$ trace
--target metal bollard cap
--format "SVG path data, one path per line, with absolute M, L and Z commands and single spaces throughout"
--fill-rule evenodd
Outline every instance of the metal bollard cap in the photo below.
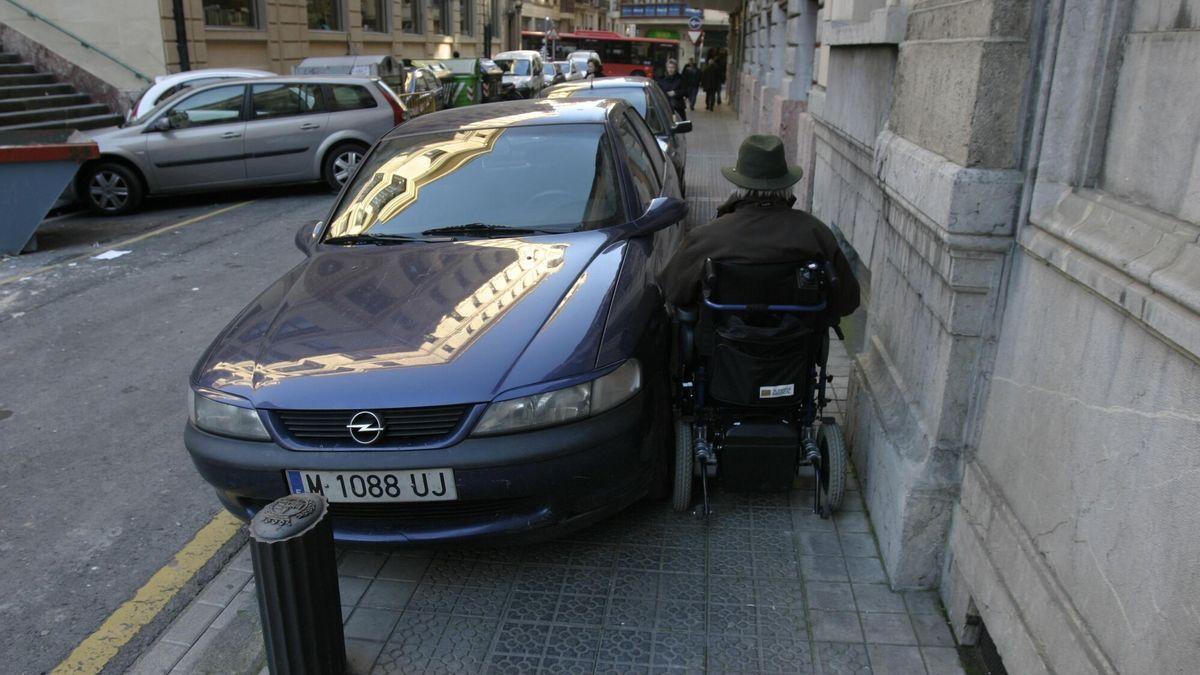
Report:
M 284 541 L 304 534 L 323 519 L 327 510 L 327 499 L 320 494 L 302 493 L 289 495 L 273 501 L 256 514 L 251 521 L 249 529 L 250 534 L 256 541 L 268 543 Z

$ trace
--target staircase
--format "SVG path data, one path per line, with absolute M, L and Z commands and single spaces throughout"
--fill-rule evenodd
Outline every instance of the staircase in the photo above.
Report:
M 0 131 L 32 129 L 57 129 L 66 128 L 84 130 L 117 125 L 124 121 L 120 115 L 115 114 L 104 105 L 93 102 L 88 95 L 76 92 L 71 85 L 58 82 L 53 75 L 38 72 L 33 65 L 22 62 L 17 54 L 0 52 Z

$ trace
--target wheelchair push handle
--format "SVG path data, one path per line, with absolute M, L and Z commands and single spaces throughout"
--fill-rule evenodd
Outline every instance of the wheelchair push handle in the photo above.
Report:
M 732 304 L 716 303 L 706 296 L 703 300 L 705 306 L 717 311 L 738 312 L 762 312 L 785 313 L 815 313 L 824 311 L 827 305 L 825 301 L 816 304 L 806 305 L 780 305 Z

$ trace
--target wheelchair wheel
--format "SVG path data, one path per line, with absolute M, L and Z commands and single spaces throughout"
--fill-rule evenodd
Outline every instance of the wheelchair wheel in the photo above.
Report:
M 840 507 L 845 489 L 845 477 L 848 461 L 843 435 L 837 422 L 825 422 L 820 425 L 817 435 L 817 443 L 821 456 L 821 464 L 818 472 L 818 484 L 817 488 L 820 492 L 820 516 L 827 519 Z
M 693 435 L 691 423 L 676 416 L 675 425 L 675 446 L 674 479 L 672 498 L 672 506 L 676 512 L 686 512 L 690 509 L 692 500 L 693 477 Z

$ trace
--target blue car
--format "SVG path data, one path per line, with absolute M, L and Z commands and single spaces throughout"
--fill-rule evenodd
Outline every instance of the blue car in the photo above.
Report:
M 288 492 L 320 492 L 328 498 L 338 540 L 385 543 L 541 539 L 593 523 L 651 493 L 666 494 L 672 463 L 669 365 L 665 362 L 670 330 L 655 277 L 680 243 L 685 213 L 677 173 L 639 114 L 622 100 L 532 100 L 455 109 L 422 116 L 392 130 L 371 149 L 325 221 L 296 234 L 306 259 L 263 292 L 221 332 L 193 369 L 185 444 L 196 466 L 226 507 L 243 518 Z

